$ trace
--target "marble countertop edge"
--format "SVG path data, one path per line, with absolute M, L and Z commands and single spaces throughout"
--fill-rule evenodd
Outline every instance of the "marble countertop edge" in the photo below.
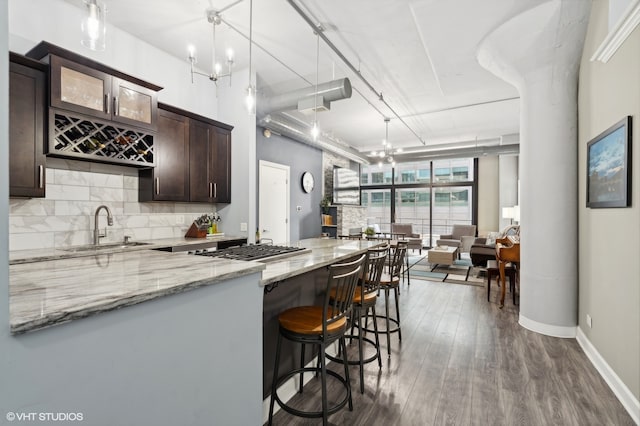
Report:
M 50 313 L 45 316 L 21 322 L 11 323 L 10 330 L 12 335 L 18 335 L 55 326 L 102 313 L 116 310 L 166 296 L 182 293 L 199 288 L 206 287 L 220 282 L 254 273 L 258 273 L 264 269 L 264 265 L 253 262 L 249 262 L 253 264 L 241 272 L 233 272 L 219 275 L 213 278 L 208 278 L 194 281 L 178 285 L 172 287 L 149 291 L 139 294 L 133 294 L 126 296 L 113 296 L 113 298 L 99 301 L 72 309 L 54 313 Z

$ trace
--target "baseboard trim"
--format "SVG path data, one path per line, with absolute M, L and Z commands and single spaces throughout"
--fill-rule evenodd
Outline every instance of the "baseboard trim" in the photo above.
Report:
M 579 344 L 591 362 L 625 408 L 636 424 L 640 424 L 640 402 L 633 394 L 600 354 L 580 328 L 578 328 L 576 338 Z
M 530 319 L 524 316 L 520 312 L 519 319 L 519 324 L 526 329 L 542 334 L 554 337 L 565 338 L 575 338 L 577 326 L 558 326 L 541 323 Z

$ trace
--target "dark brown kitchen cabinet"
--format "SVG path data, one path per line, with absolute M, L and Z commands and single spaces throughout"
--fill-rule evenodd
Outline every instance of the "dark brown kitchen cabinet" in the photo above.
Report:
M 51 107 L 79 113 L 101 119 L 156 131 L 157 123 L 157 92 L 162 88 L 111 68 L 82 56 L 46 42 L 42 42 L 28 52 L 27 56 L 48 62 L 50 69 L 50 103 Z
M 46 68 L 37 62 L 11 52 L 10 56 L 9 91 L 9 181 L 10 187 L 9 194 L 13 197 L 45 197 L 45 156 L 44 152 L 46 97 Z
M 190 200 L 198 202 L 231 203 L 230 183 L 231 164 L 231 139 L 230 130 L 196 120 L 191 120 L 190 135 Z
M 155 168 L 139 170 L 139 201 L 189 201 L 189 142 L 190 120 L 186 116 L 162 109 L 158 109 L 158 119 L 157 134 L 154 142 L 155 156 Z
M 139 170 L 139 201 L 175 201 L 221 203 L 231 203 L 231 134 L 232 126 L 168 105 L 159 103 L 158 128 L 154 146 L 155 168 Z

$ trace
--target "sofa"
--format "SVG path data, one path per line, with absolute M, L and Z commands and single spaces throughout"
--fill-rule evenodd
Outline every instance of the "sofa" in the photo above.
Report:
M 510 235 L 519 235 L 520 229 L 519 225 L 511 225 L 506 227 L 499 233 L 491 233 L 497 235 L 491 235 L 490 238 L 476 238 L 471 246 L 469 251 L 472 264 L 477 267 L 486 267 L 488 260 L 496 260 L 495 243 L 495 238 L 503 238 Z

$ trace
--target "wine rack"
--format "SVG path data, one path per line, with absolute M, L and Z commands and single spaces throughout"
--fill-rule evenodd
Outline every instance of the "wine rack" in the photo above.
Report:
M 49 143 L 48 154 L 60 157 L 67 157 L 114 164 L 132 165 L 138 167 L 154 167 L 154 134 L 146 131 L 116 126 L 114 123 L 91 119 L 77 115 L 72 115 L 51 109 L 50 126 L 52 133 Z

